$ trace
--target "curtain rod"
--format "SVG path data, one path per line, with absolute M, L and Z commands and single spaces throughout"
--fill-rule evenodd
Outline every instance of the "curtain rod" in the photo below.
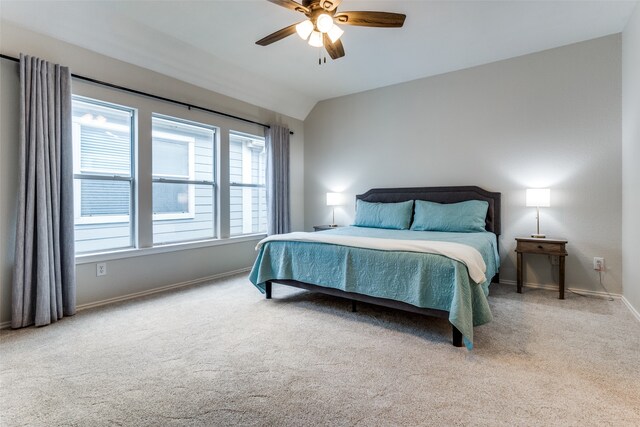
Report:
M 164 97 L 137 90 L 114 84 L 72 73 L 71 76 L 76 79 L 104 86 L 123 91 L 150 98 L 183 106 L 190 110 L 195 109 L 222 116 L 257 125 L 270 129 L 270 125 L 237 116 L 211 109 Z M 0 58 L 16 62 L 20 62 L 19 58 L 12 57 L 4 54 L 0 54 Z M 293 131 L 288 132 L 293 135 Z

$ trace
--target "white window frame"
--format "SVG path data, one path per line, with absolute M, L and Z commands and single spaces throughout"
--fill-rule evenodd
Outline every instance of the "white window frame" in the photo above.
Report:
M 130 127 L 115 124 L 94 122 L 93 126 L 110 130 L 123 131 L 129 130 L 131 143 L 130 150 L 131 155 L 130 162 L 130 176 L 114 173 L 105 173 L 104 171 L 88 169 L 82 170 L 81 165 L 81 143 L 73 144 L 74 193 L 74 223 L 78 225 L 130 223 L 132 237 L 134 235 L 135 201 L 134 162 L 135 126 L 134 122 L 135 116 L 135 109 L 80 96 L 73 95 L 72 100 L 129 112 L 131 119 Z M 81 216 L 82 187 L 80 182 L 84 180 L 126 181 L 130 183 L 130 198 L 129 215 L 105 215 Z M 72 141 L 80 141 L 81 133 L 82 118 L 73 117 L 72 126 Z M 133 246 L 133 239 L 130 244 Z
M 189 172 L 188 176 L 160 174 L 153 174 L 153 183 L 159 183 L 188 184 L 188 212 L 164 213 L 157 213 L 153 212 L 153 220 L 158 221 L 170 220 L 191 219 L 195 218 L 195 186 L 190 184 L 190 182 L 195 182 L 195 138 L 178 135 L 160 131 L 152 131 L 152 138 L 160 138 L 186 144 L 188 148 L 188 168 Z M 155 115 L 154 117 L 169 121 L 170 119 Z
M 251 191 L 254 189 L 266 188 L 266 163 L 265 161 L 264 180 L 265 180 L 264 184 L 250 184 L 234 182 L 229 183 L 230 190 L 234 187 L 243 189 L 243 197 L 244 202 L 243 209 L 243 228 L 252 228 L 252 215 L 244 215 L 244 209 L 251 211 L 252 207 L 251 202 Z M 266 151 L 265 138 L 254 135 L 233 131 L 229 131 L 229 143 L 231 143 L 231 138 L 234 137 L 250 141 L 250 145 L 257 141 L 261 141 Z M 252 234 L 263 234 L 267 230 L 254 232 L 252 231 L 247 233 L 231 234 L 232 237 L 249 235 Z M 250 182 L 251 174 L 251 168 L 248 171 L 243 169 L 243 182 L 248 174 Z M 246 148 L 243 146 L 243 159 L 246 154 L 247 156 Z M 244 197 L 247 193 L 248 193 L 248 197 Z

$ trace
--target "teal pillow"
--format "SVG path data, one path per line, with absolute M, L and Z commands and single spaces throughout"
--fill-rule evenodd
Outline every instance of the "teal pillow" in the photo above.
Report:
M 413 208 L 413 200 L 396 203 L 373 203 L 357 200 L 356 203 L 356 209 L 355 226 L 379 228 L 392 229 L 408 229 L 410 225 Z
M 415 213 L 413 222 L 410 230 L 421 231 L 466 232 L 480 232 L 485 231 L 485 220 L 488 208 L 488 201 L 472 200 L 457 203 L 443 204 L 432 202 L 417 200 L 415 202 Z

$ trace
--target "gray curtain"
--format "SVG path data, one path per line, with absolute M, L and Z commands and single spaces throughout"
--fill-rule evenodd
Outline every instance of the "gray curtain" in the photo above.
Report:
M 289 189 L 289 155 L 290 133 L 288 128 L 275 125 L 271 125 L 266 134 L 266 153 L 267 157 L 266 174 L 267 198 L 267 235 L 287 233 L 290 232 L 290 212 Z
M 21 89 L 20 104 L 21 116 L 19 141 L 20 145 L 18 203 L 15 257 L 12 288 L 12 328 L 18 328 L 31 325 L 42 326 L 56 321 L 66 315 L 75 315 L 76 295 L 75 278 L 72 135 L 71 100 L 71 76 L 68 68 L 53 64 L 37 58 L 20 55 L 20 79 Z

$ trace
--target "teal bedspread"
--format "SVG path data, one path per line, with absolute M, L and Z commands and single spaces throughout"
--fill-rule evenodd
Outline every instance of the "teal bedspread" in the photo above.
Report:
M 366 249 L 312 242 L 280 241 L 267 242 L 260 250 L 250 275 L 250 281 L 264 293 L 266 281 L 281 279 L 293 280 L 371 296 L 401 301 L 419 307 L 449 311 L 449 320 L 462 334 L 468 350 L 473 348 L 473 327 L 489 322 L 492 318 L 487 299 L 489 282 L 498 270 L 500 262 L 495 234 L 489 232 L 467 233 L 393 230 L 359 227 L 340 227 L 323 233 L 397 239 L 433 240 L 460 243 L 472 246 L 480 252 L 486 264 L 486 282 L 478 284 L 473 283 L 464 264 L 441 255 L 409 252 L 397 252 Z

